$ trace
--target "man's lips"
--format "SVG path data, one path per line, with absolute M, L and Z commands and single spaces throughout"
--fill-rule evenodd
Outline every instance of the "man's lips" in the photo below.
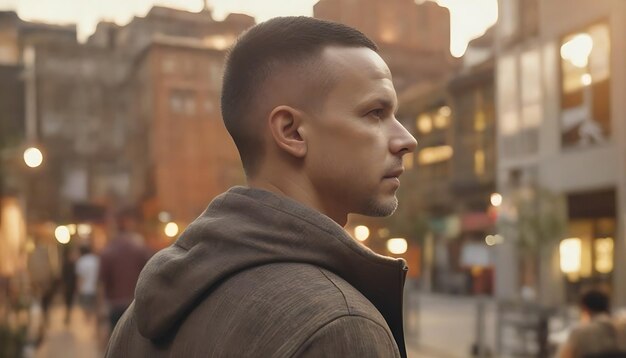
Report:
M 399 169 L 395 169 L 386 174 L 383 178 L 386 179 L 397 179 L 404 171 L 404 169 L 402 168 L 397 168 Z

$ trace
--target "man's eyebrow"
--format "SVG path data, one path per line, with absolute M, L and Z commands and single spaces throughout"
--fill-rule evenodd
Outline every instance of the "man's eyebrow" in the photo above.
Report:
M 366 101 L 366 105 L 377 104 L 378 104 L 386 108 L 386 109 L 390 109 L 394 108 L 394 101 L 388 98 L 380 97 L 377 97 L 373 98 L 369 99 L 371 100 Z M 396 115 L 398 111 L 399 107 L 400 106 L 395 106 L 394 113 L 394 115 Z

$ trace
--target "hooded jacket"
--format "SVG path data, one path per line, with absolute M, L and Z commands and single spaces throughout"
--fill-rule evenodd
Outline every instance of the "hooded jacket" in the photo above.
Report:
M 106 357 L 298 357 L 302 356 L 365 357 L 406 357 L 402 320 L 402 294 L 407 268 L 404 260 L 378 255 L 354 240 L 336 223 L 326 216 L 293 200 L 263 190 L 241 187 L 235 187 L 213 200 L 205 212 L 188 227 L 174 244 L 153 256 L 140 275 L 134 301 L 115 328 L 107 348 Z

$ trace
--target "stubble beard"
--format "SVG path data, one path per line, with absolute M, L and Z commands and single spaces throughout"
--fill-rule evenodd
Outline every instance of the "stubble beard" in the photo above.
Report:
M 398 200 L 395 194 L 391 197 L 393 198 L 383 200 L 375 197 L 371 197 L 366 205 L 363 211 L 363 215 L 375 217 L 386 217 L 392 215 L 398 207 Z

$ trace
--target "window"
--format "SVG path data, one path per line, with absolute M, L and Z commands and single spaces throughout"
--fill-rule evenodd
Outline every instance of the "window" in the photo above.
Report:
M 223 69 L 221 63 L 212 61 L 209 65 L 209 82 L 213 90 L 217 92 L 221 91 L 223 73 Z
M 536 154 L 538 150 L 538 132 L 543 116 L 541 76 L 541 59 L 539 51 L 534 48 L 519 55 L 514 54 L 504 57 L 499 61 L 497 73 L 498 77 L 498 87 L 500 107 L 500 132 L 506 143 L 502 148 L 502 155 L 509 158 Z
M 183 111 L 183 98 L 177 93 L 174 92 L 170 94 L 170 111 L 173 113 L 182 113 Z
M 162 72 L 166 74 L 170 74 L 176 72 L 176 59 L 172 56 L 164 56 L 163 60 L 161 62 Z
M 478 176 L 483 176 L 485 173 L 485 154 L 484 150 L 480 149 L 479 149 L 475 151 L 474 156 L 474 171 L 477 177 Z
M 414 166 L 414 153 L 410 152 L 412 153 L 407 153 L 402 157 L 403 165 L 406 170 L 409 170 L 413 168 Z
M 541 70 L 541 60 L 539 50 L 530 50 L 523 53 L 520 60 L 521 64 L 521 118 L 522 134 L 520 153 L 529 155 L 537 153 L 538 149 L 538 131 L 541 124 L 543 113 L 542 101 Z
M 507 42 L 535 37 L 539 29 L 539 0 L 502 0 L 498 3 L 500 11 L 499 30 L 504 41 Z
M 419 131 L 420 132 L 424 134 L 430 133 L 432 130 L 433 125 L 432 122 L 430 115 L 426 114 L 421 114 L 416 120 L 416 126 Z
M 433 164 L 449 160 L 453 154 L 453 148 L 448 145 L 442 145 L 444 146 L 428 147 L 424 148 L 420 150 L 418 156 L 418 160 L 421 165 L 426 165 Z
M 428 134 L 434 129 L 442 130 L 446 129 L 450 125 L 451 117 L 451 111 L 450 107 L 446 106 L 442 106 L 421 114 L 416 118 L 416 126 L 419 132 L 423 134 Z
M 216 110 L 216 107 L 214 101 L 210 98 L 206 98 L 204 101 L 204 109 L 205 113 L 213 114 Z
M 519 5 L 518 0 L 500 0 L 498 5 L 500 10 L 500 19 L 499 30 L 503 38 L 508 39 L 512 38 L 518 30 L 519 22 Z
M 585 146 L 608 141 L 611 133 L 610 98 L 610 36 L 608 27 L 605 23 L 589 27 L 583 31 L 565 36 L 562 41 L 560 49 L 561 67 L 561 139 L 563 147 Z
M 170 93 L 169 103 L 171 113 L 176 114 L 192 115 L 196 114 L 196 96 L 194 91 L 188 90 L 172 90 Z
M 473 100 L 473 118 L 472 149 L 474 150 L 473 163 L 474 164 L 473 171 L 477 177 L 483 177 L 486 175 L 488 150 L 493 150 L 493 148 L 489 148 L 490 134 L 486 132 L 488 127 L 492 129 L 493 116 L 484 98 L 493 98 L 493 91 L 490 95 L 487 88 L 479 88 L 474 91 Z

